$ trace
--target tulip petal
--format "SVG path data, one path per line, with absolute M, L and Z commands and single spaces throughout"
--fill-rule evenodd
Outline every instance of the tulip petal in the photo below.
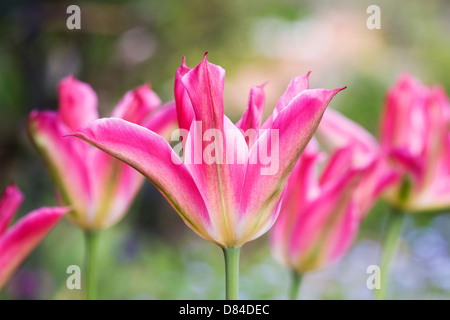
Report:
M 354 150 L 352 146 L 346 146 L 348 147 L 341 148 L 335 151 L 331 156 L 329 160 L 322 173 L 319 182 L 321 186 L 329 182 L 333 183 L 332 182 L 341 177 L 343 173 L 349 171 L 353 166 L 353 152 Z
M 331 262 L 329 258 L 338 256 L 338 249 L 344 250 L 353 237 L 357 220 L 355 212 L 356 208 L 351 202 L 352 193 L 361 178 L 361 170 L 350 170 L 339 179 L 323 188 L 320 193 L 320 196 L 296 213 L 297 219 L 293 225 L 290 238 L 291 239 L 288 250 L 292 265 L 296 267 L 299 272 L 303 272 L 321 267 L 324 264 Z M 346 235 L 343 231 L 350 232 Z
M 275 206 L 278 201 L 287 179 L 304 148 L 313 135 L 328 104 L 337 92 L 344 88 L 332 90 L 316 89 L 306 90 L 296 96 L 288 106 L 283 109 L 275 119 L 271 128 L 263 133 L 250 151 L 245 181 L 243 190 L 251 190 L 247 196 L 242 198 L 241 209 L 241 218 L 247 220 L 247 232 L 251 233 L 258 229 L 258 225 L 264 223 L 270 216 Z M 263 163 L 260 150 L 267 150 L 271 153 L 270 160 L 270 167 Z
M 385 107 L 382 114 L 381 121 L 381 133 L 380 142 L 382 149 L 387 150 L 392 147 L 397 148 L 408 149 L 410 154 L 415 155 L 420 155 L 426 146 L 427 130 L 427 96 L 428 92 L 427 88 L 420 83 L 420 81 L 407 74 L 403 74 L 396 83 L 389 91 L 387 95 Z
M 2 195 L 0 199 L 0 237 L 4 233 L 8 226 L 12 218 L 19 207 L 23 200 L 23 195 L 15 184 L 10 184 L 5 190 Z
M 223 102 L 223 94 L 225 79 L 225 70 L 221 67 L 208 62 L 205 56 L 201 63 L 196 67 L 187 72 L 181 79 L 190 98 L 194 112 L 196 121 L 202 121 L 203 134 L 207 129 L 214 129 L 218 130 L 223 134 L 224 121 Z
M 326 256 L 327 263 L 331 264 L 335 262 L 343 256 L 347 252 L 354 240 L 358 232 L 361 219 L 361 214 L 358 209 L 356 204 L 353 202 L 351 200 L 341 219 L 337 224 L 336 227 L 330 234 L 328 242 L 330 246 Z
M 191 100 L 195 116 L 195 120 L 191 126 L 190 132 L 186 146 L 186 159 L 194 152 L 193 163 L 188 167 L 196 182 L 200 184 L 199 188 L 202 194 L 209 198 L 205 200 L 209 212 L 218 216 L 213 220 L 217 221 L 220 215 L 221 224 L 214 223 L 215 228 L 222 227 L 218 231 L 221 236 L 220 243 L 226 239 L 225 247 L 232 247 L 236 246 L 237 237 L 235 227 L 238 210 L 235 199 L 240 197 L 242 181 L 235 185 L 232 176 L 232 166 L 227 163 L 227 141 L 224 122 L 223 103 L 223 95 L 225 75 L 225 70 L 220 67 L 208 62 L 205 56 L 201 63 L 182 77 L 182 81 Z M 206 161 L 202 155 L 207 157 L 213 161 Z M 200 157 L 200 163 L 194 160 Z M 243 135 L 239 132 L 235 137 Z M 246 164 L 240 164 L 242 168 Z
M 215 232 L 217 240 L 223 248 L 236 246 L 236 242 L 239 237 L 236 233 L 237 215 L 242 194 L 242 187 L 244 182 L 245 176 L 248 153 L 248 147 L 242 134 L 238 128 L 224 115 L 225 136 L 213 141 L 220 143 L 221 139 L 226 146 L 224 158 L 222 163 L 216 163 L 214 157 L 207 151 L 212 149 L 207 146 L 204 151 L 201 147 L 202 143 L 202 129 L 200 128 L 201 122 L 194 121 L 189 132 L 186 142 L 185 151 L 185 161 L 186 166 L 191 173 L 200 191 L 204 198 Z
M 309 76 L 311 72 L 308 72 L 306 75 L 298 76 L 292 79 L 285 92 L 280 98 L 277 103 L 276 107 L 274 111 L 276 115 L 287 106 L 288 106 L 291 101 L 300 93 L 305 90 L 309 89 Z
M 280 98 L 277 103 L 276 107 L 273 112 L 265 121 L 262 125 L 260 129 L 269 129 L 272 125 L 273 121 L 284 108 L 289 105 L 290 102 L 299 94 L 305 90 L 309 89 L 309 76 L 311 72 L 309 72 L 305 75 L 296 77 L 292 79 L 285 92 Z
M 285 194 L 282 203 L 279 216 L 271 230 L 270 237 L 270 243 L 278 261 L 285 263 L 288 261 L 288 254 L 286 245 L 291 234 L 291 230 L 296 220 L 297 213 L 312 200 L 317 197 L 320 190 L 317 181 L 317 163 L 321 160 L 322 156 L 317 150 L 311 151 L 311 145 L 312 139 L 300 157 L 292 172 L 289 177 L 287 184 L 284 191 Z
M 163 138 L 155 133 L 145 128 L 118 118 L 108 118 L 95 121 L 71 135 L 81 138 L 96 147 L 126 163 L 137 170 L 153 183 L 156 188 L 160 191 L 186 223 L 190 227 L 201 236 L 211 241 L 216 242 L 209 234 L 211 223 L 202 197 L 191 175 L 185 166 Z
M 194 118 L 194 112 L 191 101 L 189 97 L 185 87 L 182 81 L 183 76 L 190 71 L 185 62 L 185 57 L 183 57 L 182 65 L 177 69 L 175 77 L 175 81 L 174 90 L 178 121 L 179 128 L 182 129 L 189 130 L 192 122 Z
M 138 124 L 142 124 L 145 119 L 147 118 L 151 111 L 152 111 L 161 105 L 161 101 L 157 94 L 153 91 L 151 89 L 150 85 L 146 84 L 139 87 L 126 93 L 114 109 L 112 113 L 112 117 L 117 117 Z
M 90 164 L 90 178 L 92 185 L 94 211 L 95 216 L 90 217 L 89 226 L 94 229 L 103 229 L 115 223 L 124 216 L 142 185 L 144 178 L 140 173 L 123 162 L 96 148 L 91 148 L 88 160 Z M 158 134 L 165 133 L 166 137 L 170 129 L 174 127 L 176 123 L 176 108 L 173 102 L 155 110 L 151 114 L 149 118 L 143 125 Z M 134 120 L 139 121 L 138 114 L 135 114 Z M 152 109 L 156 108 L 156 104 L 151 108 Z
M 100 150 L 95 148 L 91 148 L 87 160 L 90 164 L 90 179 L 92 186 L 92 202 L 94 207 L 91 215 L 87 217 L 86 222 L 90 229 L 103 229 L 108 227 L 115 223 L 124 216 L 131 204 L 144 181 L 144 177 L 138 172 L 126 164 Z M 74 139 L 72 136 L 66 139 Z
M 173 131 L 176 127 L 177 119 L 177 113 L 176 106 L 174 102 L 170 102 L 153 111 L 148 119 L 141 125 L 147 128 L 163 137 L 169 142 L 171 135 Z
M 361 214 L 360 219 L 363 219 L 368 213 L 378 197 L 388 188 L 399 183 L 401 179 L 401 175 L 390 167 L 386 162 L 384 158 L 377 158 L 365 167 L 362 179 L 355 191 L 353 198 L 360 214 Z
M 257 131 L 260 127 L 263 114 L 265 99 L 264 88 L 264 84 L 260 86 L 253 86 L 250 91 L 248 106 L 243 115 L 241 119 L 236 123 L 236 127 L 244 131 L 251 129 Z
M 31 212 L 21 219 L 12 227 L 7 230 L 0 238 L 0 288 L 4 285 L 13 272 L 18 266 L 28 255 L 42 240 L 55 224 L 58 222 L 62 215 L 70 210 L 66 207 L 56 207 L 52 208 L 41 208 Z
M 339 148 L 347 146 L 353 146 L 360 150 L 361 156 L 366 155 L 372 157 L 374 153 L 379 153 L 379 149 L 380 149 L 376 140 L 370 133 L 358 124 L 352 121 L 335 110 L 329 108 L 326 110 L 322 120 L 317 130 L 316 136 L 318 137 L 321 143 L 329 149 L 333 150 Z
M 43 158 L 45 163 L 65 205 L 71 205 L 74 210 L 71 214 L 76 216 L 72 217 L 79 221 L 83 221 L 88 212 L 91 205 L 90 186 L 89 174 L 86 165 L 86 161 L 90 146 L 83 142 L 73 138 L 64 138 L 64 135 L 69 133 L 69 129 L 61 122 L 56 113 L 52 112 L 41 112 L 33 111 L 28 120 L 28 131 L 32 141 Z
M 411 178 L 414 178 L 420 184 L 420 179 L 423 175 L 424 168 L 421 159 L 414 155 L 410 153 L 407 148 L 393 148 L 388 155 L 389 156 L 389 160 L 393 161 L 397 171 L 401 172 L 401 174 L 409 174 Z
M 362 213 L 361 219 L 366 215 L 376 199 L 386 188 L 398 181 L 399 175 L 387 165 L 386 161 L 382 159 L 383 156 L 375 138 L 367 131 L 362 127 L 344 116 L 337 111 L 332 109 L 327 109 L 316 133 L 320 140 L 328 149 L 335 150 L 331 160 L 332 164 L 328 165 L 321 178 L 321 183 L 334 179 L 334 175 L 338 176 L 350 167 L 356 167 L 365 168 L 365 173 L 360 185 L 355 192 L 354 198 L 358 208 L 358 212 Z
M 59 97 L 59 115 L 62 122 L 72 131 L 74 131 L 92 121 L 98 118 L 97 103 L 97 96 L 93 89 L 87 84 L 76 79 L 72 76 L 70 76 L 65 78 L 60 82 L 58 87 Z

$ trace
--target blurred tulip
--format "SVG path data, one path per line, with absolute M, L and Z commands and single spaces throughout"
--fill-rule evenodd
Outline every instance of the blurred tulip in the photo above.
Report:
M 59 220 L 69 209 L 68 207 L 45 207 L 32 211 L 22 218 L 9 228 L 8 226 L 23 199 L 23 195 L 13 183 L 6 188 L 0 200 L 0 290 L 15 270 L 30 253 L 42 240 Z
M 401 209 L 412 212 L 419 211 L 450 209 L 450 105 L 444 90 L 440 87 L 427 87 L 411 76 L 404 74 L 389 91 L 381 120 L 380 141 L 382 151 L 388 158 L 391 165 L 402 177 L 397 184 L 386 193 L 387 200 Z
M 77 139 L 70 137 L 64 137 L 81 127 L 98 118 L 97 105 L 97 96 L 89 85 L 69 76 L 61 81 L 59 85 L 59 108 L 58 112 L 50 111 L 33 111 L 29 117 L 28 128 L 31 139 L 42 156 L 49 170 L 57 189 L 58 197 L 63 204 L 72 206 L 73 210 L 68 216 L 71 220 L 86 230 L 97 230 L 106 228 L 115 223 L 124 216 L 140 188 L 143 182 L 143 177 L 129 166 L 101 151 Z M 159 97 L 151 90 L 149 85 L 145 85 L 127 93 L 113 110 L 112 116 L 136 123 L 167 136 L 171 131 L 176 123 L 176 111 L 174 103 L 158 108 L 161 104 Z
M 335 262 L 346 253 L 357 233 L 361 221 L 369 211 L 379 195 L 392 180 L 392 176 L 379 171 L 380 159 L 376 157 L 370 158 L 366 156 L 362 161 L 360 150 L 356 145 L 345 146 L 334 151 L 320 175 L 318 175 L 318 165 L 326 155 L 318 151 L 317 141 L 312 140 L 301 156 L 288 180 L 278 219 L 271 231 L 270 241 L 273 254 L 278 261 L 292 269 L 297 276 L 309 271 L 325 267 Z M 291 296 L 295 298 L 299 290 L 295 289 Z
M 120 119 L 99 119 L 73 134 L 132 166 L 147 177 L 162 193 L 189 227 L 202 237 L 217 244 L 224 249 L 226 259 L 236 261 L 241 246 L 265 233 L 276 220 L 283 187 L 296 161 L 317 127 L 326 107 L 335 94 L 341 90 L 308 89 L 308 76 L 295 78 L 279 101 L 273 113 L 260 128 L 264 98 L 263 86 L 251 89 L 248 109 L 236 126 L 223 113 L 223 95 L 225 72 L 221 67 L 207 62 L 206 57 L 195 69 L 189 69 L 184 62 L 175 75 L 175 94 L 180 130 L 183 137 L 184 163 L 164 139 L 150 130 Z M 261 150 L 266 150 L 271 159 L 260 159 Z M 237 299 L 237 291 L 230 296 Z M 252 137 L 245 136 L 249 132 L 253 133 Z
M 381 269 L 384 274 L 382 278 L 381 289 L 375 292 L 375 298 L 380 299 L 386 298 L 386 288 L 388 284 L 388 271 L 390 262 L 395 253 L 396 247 L 401 231 L 404 213 L 444 210 L 450 207 L 450 126 L 450 105 L 444 90 L 440 87 L 426 87 L 417 79 L 407 74 L 403 74 L 388 92 L 380 126 L 380 144 L 375 140 L 367 131 L 335 111 L 329 110 L 325 114 L 317 133 L 328 146 L 334 148 L 349 145 L 357 145 L 362 155 L 378 155 L 382 159 L 379 170 L 389 176 L 391 183 L 383 193 L 383 197 L 390 203 L 392 210 L 384 243 L 383 257 L 381 263 Z
M 440 87 L 427 87 L 408 74 L 403 74 L 392 88 L 388 91 L 385 107 L 381 118 L 379 143 L 364 129 L 335 111 L 330 110 L 326 112 L 318 132 L 319 136 L 324 143 L 334 148 L 350 144 L 357 144 L 363 154 L 379 154 L 384 160 L 385 169 L 397 175 L 396 183 L 392 184 L 384 194 L 386 200 L 399 209 L 409 212 L 440 210 L 450 207 L 450 170 L 448 164 L 450 160 L 450 105 L 444 90 Z
M 144 178 L 131 167 L 104 152 L 68 135 L 74 131 L 98 118 L 96 94 L 89 85 L 69 76 L 59 83 L 59 108 L 58 112 L 48 111 L 32 111 L 28 121 L 28 129 L 30 137 L 46 163 L 56 187 L 57 195 L 62 204 L 70 205 L 74 209 L 67 215 L 72 221 L 84 229 L 86 237 L 86 275 L 87 281 L 86 290 L 88 299 L 95 299 L 95 273 L 97 238 L 97 231 L 111 226 L 125 215 L 143 183 Z M 176 124 L 176 108 L 174 102 L 160 107 L 161 101 L 147 84 L 126 93 L 113 110 L 112 117 L 141 125 L 149 130 L 167 136 L 173 129 Z

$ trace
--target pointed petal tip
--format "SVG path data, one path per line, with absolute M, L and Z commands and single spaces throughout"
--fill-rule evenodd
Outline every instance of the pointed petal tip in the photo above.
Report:
M 347 86 L 345 86 L 343 87 L 338 88 L 331 90 L 330 90 L 333 96 L 340 92 L 341 91 L 347 89 Z
M 78 137 L 77 133 L 78 131 L 77 129 L 77 131 L 67 134 L 63 135 L 63 138 L 76 136 L 77 137 Z
M 22 202 L 24 197 L 23 193 L 21 191 L 18 187 L 16 183 L 13 180 L 6 188 L 3 193 L 3 196 L 7 197 L 14 196 L 18 198 L 20 202 Z
M 208 54 L 208 50 L 206 50 L 204 54 L 204 59 L 206 60 Z
M 270 81 L 265 81 L 265 82 L 261 84 L 256 86 L 257 88 L 264 89 L 264 88 L 269 82 Z
M 38 117 L 40 112 L 38 111 L 40 110 L 34 109 L 30 112 L 28 119 L 28 122 L 36 120 Z
M 415 78 L 410 71 L 405 69 L 406 70 L 402 70 L 398 78 L 399 79 L 408 79 Z
M 78 129 L 77 130 L 63 135 L 63 138 L 72 137 L 77 137 L 83 139 L 84 135 L 85 136 L 84 132 L 87 127 L 88 126 L 85 126 Z
M 43 217 L 47 216 L 48 218 L 53 217 L 58 220 L 63 216 L 72 210 L 73 210 L 73 206 L 63 206 L 59 207 L 42 207 L 33 211 L 28 214 L 29 217 L 37 216 L 41 215 Z
M 187 67 L 186 62 L 186 58 L 183 54 L 182 58 L 182 62 L 181 67 L 183 68 Z
M 61 78 L 58 84 L 58 87 L 65 86 L 63 85 L 69 84 L 75 82 L 79 82 L 79 80 L 72 74 L 70 74 L 66 76 L 62 78 Z

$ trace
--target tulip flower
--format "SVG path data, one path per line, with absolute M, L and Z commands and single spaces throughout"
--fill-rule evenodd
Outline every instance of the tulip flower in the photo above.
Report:
M 30 253 L 43 239 L 64 214 L 70 209 L 66 207 L 43 207 L 33 211 L 24 216 L 12 226 L 7 228 L 23 200 L 23 195 L 15 185 L 11 184 L 6 189 L 0 199 L 0 290 L 15 270 Z
M 433 211 L 445 209 L 450 207 L 450 172 L 447 165 L 450 158 L 450 137 L 449 133 L 450 115 L 450 106 L 449 101 L 442 87 L 427 87 L 415 78 L 407 74 L 403 74 L 388 92 L 380 123 L 380 137 L 379 142 L 364 129 L 335 111 L 327 112 L 318 131 L 324 142 L 335 147 L 353 143 L 357 144 L 364 153 L 381 154 L 392 171 L 396 172 L 399 178 L 384 194 L 387 201 L 400 210 L 411 212 Z
M 367 156 L 363 159 L 357 145 L 349 145 L 338 149 L 333 152 L 320 175 L 317 175 L 319 164 L 326 155 L 319 151 L 316 141 L 312 140 L 301 156 L 288 180 L 278 219 L 271 231 L 270 238 L 272 253 L 280 263 L 289 267 L 292 271 L 293 278 L 290 298 L 297 299 L 301 278 L 306 272 L 323 268 L 333 264 L 345 254 L 351 245 L 356 235 L 362 220 L 368 213 L 378 196 L 383 189 L 391 183 L 393 178 L 391 174 L 384 174 L 379 171 L 380 159 L 376 157 L 371 158 Z
M 89 85 L 70 76 L 63 79 L 59 85 L 59 111 L 32 111 L 28 121 L 28 130 L 32 141 L 43 158 L 54 182 L 59 200 L 65 205 L 70 205 L 73 209 L 68 215 L 69 219 L 82 228 L 87 236 L 89 261 L 93 261 L 95 253 L 96 231 L 107 228 L 121 219 L 125 214 L 143 183 L 144 179 L 141 175 L 129 166 L 118 160 L 78 139 L 64 136 L 69 134 L 92 121 L 98 119 L 97 102 L 97 96 Z M 125 94 L 112 112 L 112 117 L 123 119 L 143 126 L 166 136 L 171 131 L 176 123 L 176 110 L 174 102 L 162 107 L 160 98 L 151 90 L 150 85 L 144 85 Z M 88 285 L 88 297 L 95 296 L 95 292 L 89 292 L 93 285 Z M 88 272 L 89 279 L 95 277 Z
M 401 76 L 396 85 L 389 90 L 381 119 L 380 138 L 381 149 L 388 156 L 393 168 L 402 175 L 403 179 L 386 194 L 387 200 L 394 206 L 404 211 L 414 212 L 443 210 L 450 207 L 450 173 L 449 169 L 450 153 L 450 106 L 449 101 L 442 87 L 427 87 L 414 78 L 406 74 Z
M 400 235 L 404 213 L 409 212 L 414 213 L 418 212 L 442 210 L 450 207 L 450 173 L 448 166 L 450 159 L 450 134 L 449 129 L 450 111 L 448 98 L 441 87 L 428 87 L 424 85 L 417 79 L 407 74 L 403 74 L 388 92 L 380 123 L 380 137 L 378 142 L 366 131 L 352 122 L 336 112 L 326 112 L 318 132 L 330 145 L 341 146 L 349 143 L 361 145 L 365 152 L 379 154 L 384 160 L 383 170 L 392 172 L 397 176 L 392 184 L 384 192 L 384 198 L 391 206 L 393 212 L 384 246 L 384 253 L 380 268 L 384 274 L 382 278 L 381 290 L 376 291 L 376 298 L 385 299 L 388 280 L 387 271 Z
M 227 282 L 226 297 L 230 299 L 238 299 L 238 268 L 239 250 L 242 245 L 264 234 L 276 220 L 284 186 L 295 163 L 317 127 L 325 109 L 335 94 L 341 90 L 308 89 L 308 76 L 296 77 L 281 97 L 272 115 L 260 126 L 264 101 L 263 86 L 251 88 L 248 108 L 236 126 L 224 113 L 223 97 L 225 77 L 224 69 L 207 61 L 206 54 L 202 62 L 193 69 L 189 69 L 184 62 L 176 72 L 175 83 L 175 97 L 180 129 L 179 135 L 183 137 L 183 144 L 178 150 L 183 149 L 183 157 L 176 153 L 162 137 L 147 128 L 119 119 L 103 119 L 95 121 L 77 131 L 74 135 L 125 162 L 140 172 L 156 186 L 188 226 L 200 236 L 218 245 L 224 250 Z

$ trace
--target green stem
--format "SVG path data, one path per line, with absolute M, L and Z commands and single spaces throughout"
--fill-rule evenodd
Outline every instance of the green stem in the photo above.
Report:
M 396 252 L 396 251 L 402 228 L 402 226 L 405 214 L 398 209 L 393 207 L 392 212 L 388 220 L 388 227 L 387 236 L 384 242 L 383 246 L 383 250 L 381 264 L 380 268 L 381 274 L 380 289 L 375 289 L 375 300 L 385 300 L 387 296 L 387 289 L 389 282 L 389 267 L 392 259 Z
M 86 296 L 87 300 L 95 300 L 97 297 L 97 287 L 96 282 L 97 278 L 96 273 L 96 258 L 98 239 L 98 233 L 94 231 L 85 231 L 86 247 Z
M 292 270 L 291 273 L 291 285 L 289 297 L 292 300 L 297 300 L 298 298 L 299 293 L 301 284 L 302 282 L 303 275 L 294 270 Z
M 223 249 L 225 261 L 226 285 L 226 300 L 239 300 L 239 260 L 240 248 L 227 248 Z

